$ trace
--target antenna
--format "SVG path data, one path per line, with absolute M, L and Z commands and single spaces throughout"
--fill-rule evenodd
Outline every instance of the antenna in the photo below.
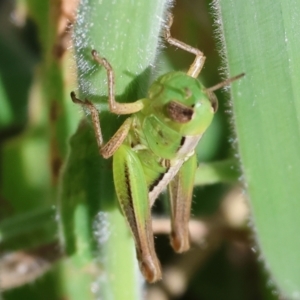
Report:
M 209 88 L 206 89 L 207 91 L 212 92 L 221 88 L 228 85 L 234 81 L 235 81 L 243 77 L 244 75 L 245 77 L 245 73 L 242 73 L 238 75 L 230 78 Z

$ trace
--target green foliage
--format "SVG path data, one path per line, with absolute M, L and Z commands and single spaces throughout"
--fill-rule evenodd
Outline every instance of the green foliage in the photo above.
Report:
M 289 299 L 300 299 L 300 269 L 296 262 L 300 260 L 300 241 L 297 237 L 300 225 L 299 216 L 300 207 L 298 178 L 300 178 L 300 162 L 299 158 L 300 140 L 299 136 L 300 88 L 298 83 L 300 58 L 298 54 L 299 44 L 299 35 L 296 29 L 300 10 L 300 3 L 296 1 L 287 2 L 282 0 L 242 2 L 221 0 L 215 3 L 219 10 L 223 23 L 225 49 L 224 54 L 228 57 L 230 74 L 235 74 L 242 71 L 246 73 L 245 79 L 232 88 L 233 96 L 233 104 L 234 124 L 237 136 L 238 151 L 240 155 L 245 183 L 253 214 L 252 221 L 262 258 L 274 282 Z
M 8 256 L 2 256 L 0 285 L 8 278 L 13 289 L 2 292 L 6 300 L 27 299 L 142 299 L 142 282 L 137 265 L 132 239 L 117 204 L 112 179 L 111 160 L 104 160 L 99 156 L 91 124 L 88 120 L 79 122 L 81 109 L 72 103 L 69 96 L 70 90 L 75 90 L 80 98 L 89 98 L 101 109 L 101 119 L 106 141 L 124 120 L 107 112 L 107 97 L 106 74 L 93 60 L 90 53 L 94 48 L 112 64 L 116 75 L 117 101 L 133 101 L 145 96 L 149 85 L 158 75 L 170 70 L 186 70 L 193 59 L 191 55 L 173 48 L 163 49 L 159 33 L 167 1 L 82 0 L 74 30 L 74 53 L 67 52 L 61 57 L 57 56 L 57 46 L 64 40 L 57 33 L 57 25 L 61 17 L 60 1 L 18 0 L 16 13 L 12 15 L 8 0 L 1 15 L 0 42 L 0 128 L 1 154 L 0 237 L 1 254 L 12 253 L 38 257 L 38 264 L 22 277 L 16 270 L 7 268 Z M 219 60 L 214 42 L 211 20 L 208 10 L 214 14 L 218 46 L 223 58 L 223 66 L 231 76 L 244 72 L 247 76 L 232 86 L 232 104 L 227 104 L 226 93 L 216 92 L 221 107 L 196 151 L 201 163 L 197 171 L 195 195 L 192 214 L 198 227 L 207 230 L 197 240 L 192 229 L 193 250 L 182 256 L 175 256 L 163 236 L 155 239 L 156 248 L 163 265 L 164 279 L 160 285 L 147 287 L 148 297 L 155 288 L 171 299 L 279 299 L 278 293 L 290 299 L 299 299 L 300 273 L 298 266 L 300 247 L 298 236 L 300 204 L 297 189 L 297 180 L 300 176 L 299 147 L 299 54 L 297 24 L 300 8 L 297 1 L 272 0 L 254 2 L 226 0 L 214 1 L 214 9 L 208 7 L 209 1 L 178 0 L 174 10 L 173 36 L 202 50 L 208 58 L 200 78 L 207 87 L 221 81 L 217 74 Z M 251 247 L 257 252 L 257 247 L 247 239 L 248 230 L 244 219 L 237 225 L 227 221 L 227 213 L 236 211 L 236 204 L 224 209 L 230 201 L 241 204 L 244 200 L 237 200 L 234 187 L 239 179 L 243 181 L 253 214 L 251 222 L 261 254 L 252 253 Z M 228 131 L 228 110 L 233 114 L 231 123 L 236 135 Z M 184 274 L 179 284 L 170 279 L 170 274 Z M 159 200 L 153 212 L 163 218 Z M 15 16 L 18 27 L 6 18 L 10 15 Z M 78 91 L 73 82 L 78 77 Z M 21 266 L 27 266 L 25 260 L 21 260 Z M 53 257 L 48 257 L 49 249 Z

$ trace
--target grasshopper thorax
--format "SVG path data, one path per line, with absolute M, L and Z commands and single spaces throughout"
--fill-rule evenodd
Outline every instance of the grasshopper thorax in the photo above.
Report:
M 170 72 L 157 79 L 152 85 L 149 90 L 149 105 L 147 108 L 147 114 L 152 113 L 156 115 L 159 120 L 172 129 L 184 136 L 189 136 L 202 135 L 211 123 L 215 111 L 214 104 L 211 100 L 212 96 L 198 80 L 182 72 Z

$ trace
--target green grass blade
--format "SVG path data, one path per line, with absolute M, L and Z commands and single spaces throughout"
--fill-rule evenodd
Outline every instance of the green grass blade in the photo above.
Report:
M 300 210 L 299 191 L 300 165 L 300 86 L 299 25 L 300 1 L 269 0 L 263 1 L 244 1 L 220 0 L 214 2 L 219 14 L 217 18 L 218 24 L 224 23 L 222 37 L 226 51 L 224 55 L 228 58 L 230 76 L 243 72 L 247 76 L 232 86 L 234 123 L 238 144 L 238 149 L 245 178 L 245 182 L 252 209 L 254 226 L 257 240 L 267 268 L 270 272 L 272 280 L 278 285 L 280 291 L 290 299 L 300 299 L 300 240 L 299 235 L 300 221 L 299 214 Z
M 55 207 L 45 207 L 30 211 L 26 213 L 18 214 L 13 217 L 1 220 L 0 225 L 0 243 L 2 251 L 8 251 L 29 249 L 53 242 L 57 239 L 57 224 L 55 218 L 55 214 L 56 212 Z
M 91 123 L 83 122 L 71 141 L 71 151 L 64 171 L 62 195 L 60 207 L 62 234 L 66 251 L 70 255 L 74 269 L 81 270 L 94 268 L 97 273 L 93 281 L 94 292 L 99 299 L 141 299 L 141 276 L 137 267 L 136 255 L 132 238 L 124 219 L 119 210 L 113 184 L 111 159 L 105 160 L 100 157 L 97 147 Z M 110 62 L 114 70 L 116 81 L 116 88 L 117 100 L 131 102 L 146 96 L 147 89 L 151 72 L 151 67 L 154 63 L 159 39 L 159 33 L 164 15 L 165 6 L 168 1 L 129 1 L 125 0 L 113 1 L 83 0 L 80 6 L 76 24 L 74 28 L 74 40 L 75 56 L 78 73 L 79 92 L 78 96 L 100 104 L 101 112 L 101 124 L 104 132 L 105 140 L 109 139 L 120 125 L 124 119 L 107 112 L 107 83 L 105 70 L 93 61 L 90 50 L 95 49 Z M 75 287 L 68 291 L 68 296 L 73 299 L 80 299 Z M 72 283 L 64 283 L 71 287 Z
M 238 168 L 239 168 L 236 159 L 226 159 L 228 160 L 217 161 L 209 163 L 200 163 L 198 168 L 196 172 L 195 181 L 194 185 L 206 185 L 218 183 L 229 183 L 233 184 L 238 182 L 239 175 Z

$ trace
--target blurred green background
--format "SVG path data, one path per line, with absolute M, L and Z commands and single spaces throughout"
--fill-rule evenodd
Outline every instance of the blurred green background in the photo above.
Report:
M 229 111 L 228 94 L 222 90 L 216 92 L 219 102 L 219 110 L 211 126 L 197 149 L 200 165 L 193 201 L 191 230 L 192 250 L 184 255 L 173 254 L 166 233 L 168 229 L 164 194 L 152 210 L 155 216 L 154 230 L 157 234 L 155 241 L 158 256 L 163 266 L 164 280 L 158 284 L 142 286 L 140 277 L 121 286 L 118 296 L 113 292 L 99 295 L 97 287 L 101 289 L 101 270 L 94 270 L 95 265 L 99 267 L 99 254 L 95 254 L 97 248 L 91 240 L 95 234 L 92 227 L 97 210 L 103 209 L 103 204 L 96 204 L 91 208 L 86 202 L 88 213 L 83 210 L 74 212 L 74 218 L 88 219 L 86 236 L 87 246 L 82 246 L 82 252 L 89 254 L 83 257 L 67 243 L 79 244 L 75 237 L 68 237 L 68 225 L 57 225 L 69 217 L 69 208 L 58 202 L 58 198 L 62 201 L 72 188 L 63 182 L 76 180 L 70 174 L 87 166 L 105 168 L 99 160 L 85 158 L 86 164 L 77 163 L 81 154 L 70 154 L 70 149 L 79 148 L 85 150 L 91 142 L 90 155 L 96 158 L 97 152 L 89 123 L 82 123 L 70 144 L 70 139 L 77 129 L 81 117 L 80 108 L 72 104 L 68 94 L 76 88 L 76 66 L 72 52 L 70 28 L 76 4 L 72 2 L 55 1 L 21 0 L 17 1 L 3 0 L 0 4 L 0 138 L 1 145 L 0 220 L 1 273 L 0 278 L 3 299 L 131 299 L 123 293 L 132 284 L 134 289 L 143 290 L 136 299 L 197 299 L 262 300 L 281 299 L 272 281 L 268 277 L 248 226 L 249 214 L 243 188 L 240 183 L 239 165 L 236 161 L 236 139 L 232 131 Z M 199 79 L 208 87 L 221 81 L 219 49 L 223 46 L 216 37 L 211 2 L 204 0 L 177 0 L 172 11 L 174 15 L 172 36 L 202 50 L 208 59 Z M 193 56 L 173 47 L 160 46 L 152 73 L 153 78 L 169 70 L 186 70 L 193 60 Z M 91 193 L 97 193 L 100 187 L 93 190 L 99 181 L 95 178 L 85 186 L 90 186 Z M 130 251 L 128 264 L 136 264 L 134 256 Z M 111 189 L 111 183 L 102 184 L 102 188 Z M 111 247 L 111 251 L 122 247 L 122 243 Z M 128 273 L 120 261 L 120 272 Z M 63 166 L 67 175 L 60 179 Z M 83 276 L 79 275 L 83 264 L 85 266 Z M 66 254 L 62 249 L 62 240 L 65 244 Z M 239 73 L 247 71 L 240 67 Z M 133 54 L 136 49 L 129 49 Z M 141 92 L 131 92 L 135 95 Z

